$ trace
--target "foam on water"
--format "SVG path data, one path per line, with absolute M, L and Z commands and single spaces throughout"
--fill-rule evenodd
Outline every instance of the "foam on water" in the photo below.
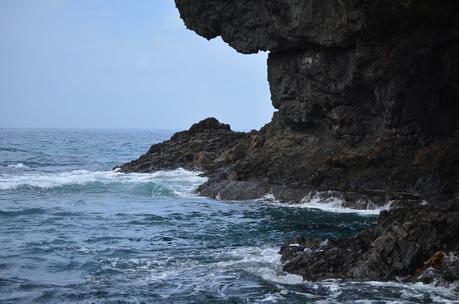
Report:
M 126 174 L 108 169 L 139 156 L 148 149 L 149 143 L 163 141 L 172 134 L 146 131 L 21 131 L 0 133 L 0 224 L 0 302 L 17 303 L 210 303 L 434 303 L 453 303 L 457 298 L 453 287 L 385 282 L 303 281 L 302 277 L 284 272 L 278 251 L 283 242 L 301 233 L 307 237 L 325 239 L 350 235 L 375 223 L 375 218 L 318 211 L 310 208 L 339 212 L 355 213 L 360 211 L 344 209 L 339 201 L 310 199 L 294 204 L 281 204 L 272 196 L 265 197 L 260 203 L 219 201 L 203 198 L 183 199 L 195 195 L 196 187 L 207 180 L 197 172 L 190 172 L 182 169 L 145 174 Z
M 267 281 L 290 285 L 302 284 L 304 282 L 301 276 L 290 274 L 282 271 L 282 265 L 278 248 L 242 247 L 240 248 L 234 249 L 225 254 L 224 261 L 217 263 L 218 267 L 224 267 L 239 268 L 251 273 Z
M 8 168 L 21 169 L 25 169 L 30 168 L 22 163 L 18 163 L 16 164 L 12 164 L 7 166 Z
M 114 259 L 104 266 L 104 270 L 122 271 L 132 274 L 134 272 L 142 275 L 136 278 L 139 282 L 146 281 L 158 284 L 168 284 L 182 280 L 191 273 L 195 273 L 196 277 L 191 281 L 193 291 L 186 290 L 192 294 L 203 290 L 222 289 L 221 294 L 225 294 L 224 290 L 231 287 L 232 283 L 227 282 L 240 278 L 239 273 L 243 272 L 254 276 L 263 281 L 276 287 L 270 293 L 260 294 L 257 302 L 266 303 L 290 303 L 293 298 L 296 304 L 306 300 L 318 303 L 454 303 L 457 296 L 456 289 L 458 285 L 451 285 L 447 287 L 417 283 L 381 282 L 375 281 L 363 282 L 353 281 L 328 280 L 313 282 L 305 281 L 301 276 L 290 274 L 283 271 L 278 248 L 271 247 L 246 246 L 227 250 L 223 252 L 206 252 L 221 261 L 208 264 L 208 268 L 197 261 L 186 260 L 172 262 L 173 257 L 166 260 L 130 259 Z M 182 284 L 177 283 L 177 288 L 184 288 Z M 372 297 L 371 301 L 365 297 Z
M 116 171 L 98 171 L 76 170 L 67 172 L 53 173 L 40 173 L 12 174 L 4 174 L 0 175 L 0 190 L 13 190 L 28 187 L 44 189 L 50 189 L 75 185 L 87 185 L 93 183 L 98 183 L 107 185 L 112 184 L 129 184 L 138 185 L 152 183 L 157 183 L 169 187 L 177 196 L 191 196 L 198 186 L 208 180 L 198 172 L 194 172 L 181 169 L 171 171 L 159 171 L 152 173 L 124 173 Z
M 304 198 L 301 202 L 297 203 L 282 203 L 276 199 L 273 194 L 268 194 L 259 200 L 278 206 L 292 208 L 301 208 L 316 209 L 328 212 L 341 213 L 353 213 L 366 216 L 366 215 L 371 216 L 378 215 L 381 211 L 390 209 L 391 203 L 392 202 L 388 202 L 385 206 L 381 207 L 375 207 L 371 204 L 367 204 L 367 209 L 354 209 L 345 207 L 345 201 L 338 197 L 322 197 L 320 193 L 309 195 Z

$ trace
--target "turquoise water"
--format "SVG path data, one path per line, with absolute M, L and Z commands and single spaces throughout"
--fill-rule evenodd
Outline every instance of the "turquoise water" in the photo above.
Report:
M 300 234 L 315 238 L 329 238 L 349 235 L 376 223 L 375 215 L 330 212 L 273 203 L 268 200 L 241 202 L 216 201 L 196 196 L 193 190 L 206 179 L 197 173 L 180 170 L 147 174 L 127 174 L 111 171 L 114 166 L 137 157 L 148 149 L 151 144 L 168 138 L 172 133 L 167 131 L 63 130 L 0 130 L 0 303 L 321 303 L 392 303 L 398 301 L 405 303 L 450 303 L 457 298 L 452 288 L 447 288 L 391 282 L 305 282 L 299 277 L 282 272 L 277 250 L 286 240 Z

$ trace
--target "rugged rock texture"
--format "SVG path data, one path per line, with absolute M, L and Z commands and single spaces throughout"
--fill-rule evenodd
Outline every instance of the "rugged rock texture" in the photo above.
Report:
M 406 280 L 421 280 L 429 283 L 434 280 L 453 281 L 458 280 L 459 242 L 459 200 L 445 201 L 432 203 L 404 202 L 395 206 L 389 211 L 382 211 L 377 226 L 364 231 L 349 239 L 331 240 L 306 240 L 300 237 L 292 241 L 281 249 L 282 258 L 285 263 L 284 269 L 312 280 L 335 278 L 352 279 L 367 279 L 374 280 L 402 278 Z
M 457 208 L 448 203 L 459 190 L 459 2 L 454 0 L 231 0 L 176 0 L 176 4 L 187 27 L 208 39 L 219 36 L 240 53 L 255 53 L 261 50 L 269 51 L 268 78 L 275 112 L 272 121 L 260 130 L 246 134 L 234 132 L 214 119 L 208 119 L 192 127 L 189 131 L 177 133 L 167 142 L 152 146 L 149 152 L 138 160 L 122 166 L 121 170 L 127 172 L 143 172 L 180 167 L 202 170 L 210 180 L 199 188 L 200 194 L 223 199 L 251 199 L 270 193 L 285 201 L 299 201 L 313 190 L 334 191 L 347 198 L 350 207 L 362 206 L 361 198 L 378 201 L 397 199 L 403 207 L 382 215 L 378 226 L 357 236 L 352 241 L 332 241 L 319 255 L 317 250 L 300 254 L 292 261 L 284 249 L 286 269 L 312 279 L 332 277 L 385 279 L 409 274 L 438 250 L 453 250 L 451 231 L 457 232 Z M 420 197 L 436 203 L 428 207 L 419 207 Z
M 253 53 L 262 50 L 270 51 L 268 63 L 268 76 L 274 108 L 278 109 L 271 122 L 257 134 L 257 143 L 249 147 L 244 155 L 239 155 L 219 179 L 212 179 L 200 191 L 214 197 L 232 181 L 260 180 L 260 192 L 270 186 L 286 185 L 295 189 L 333 189 L 345 191 L 378 190 L 432 194 L 458 192 L 459 102 L 459 7 L 458 1 L 404 0 L 284 0 L 276 1 L 254 0 L 225 1 L 203 0 L 177 0 L 176 4 L 186 25 L 208 39 L 220 36 L 231 46 L 242 53 Z M 228 198 L 239 198 L 237 192 L 225 191 Z
M 226 151 L 247 138 L 248 134 L 232 131 L 229 125 L 220 123 L 214 118 L 209 118 L 195 124 L 187 131 L 179 132 L 173 135 L 170 140 L 152 146 L 147 153 L 139 158 L 138 160 L 128 163 L 116 168 L 126 172 L 151 172 L 160 170 L 175 169 L 179 167 L 192 170 L 199 169 L 210 175 L 222 166 L 220 163 Z

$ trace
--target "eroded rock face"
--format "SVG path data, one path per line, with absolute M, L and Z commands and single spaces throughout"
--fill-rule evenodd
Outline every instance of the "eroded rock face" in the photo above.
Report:
M 363 26 L 356 10 L 351 9 L 354 4 L 347 0 L 333 0 L 329 1 L 313 0 L 306 1 L 298 0 L 269 1 L 261 0 L 223 1 L 201 0 L 177 0 L 176 4 L 186 25 L 200 35 L 208 39 L 221 36 L 224 41 L 241 53 L 255 53 L 261 50 L 278 51 L 301 47 L 307 47 L 311 44 L 329 46 L 348 44 L 356 33 L 363 31 Z
M 253 0 L 218 1 L 204 0 L 175 0 L 186 26 L 208 39 L 218 36 L 241 53 L 253 53 L 263 50 L 270 51 L 268 62 L 268 76 L 273 106 L 278 110 L 271 123 L 259 132 L 262 144 L 256 149 L 251 149 L 231 169 L 232 174 L 211 182 L 213 187 L 203 187 L 205 194 L 212 195 L 229 180 L 267 179 L 268 184 L 282 184 L 304 189 L 311 188 L 349 190 L 383 189 L 390 191 L 407 191 L 425 194 L 459 191 L 457 175 L 458 168 L 459 108 L 459 7 L 458 1 L 348 0 L 281 0 L 275 1 Z
M 255 1 L 226 1 L 176 0 L 177 5 L 187 26 L 207 38 L 220 36 L 231 46 L 242 53 L 250 53 L 266 50 L 272 51 L 268 62 L 269 79 L 274 107 L 280 110 L 281 116 L 291 125 L 299 125 L 305 128 L 320 126 L 329 130 L 338 136 L 347 135 L 359 138 L 369 134 L 377 135 L 383 129 L 403 128 L 403 135 L 408 136 L 410 132 L 423 133 L 427 136 L 433 134 L 452 134 L 457 130 L 458 107 L 456 103 L 459 65 L 457 57 L 458 49 L 457 1 L 444 1 L 360 0 Z M 426 119 L 433 128 L 426 129 L 425 124 Z
M 268 66 L 273 105 L 279 110 L 281 118 L 290 126 L 302 129 L 318 128 L 330 132 L 338 138 L 345 137 L 356 143 L 366 136 L 379 136 L 394 129 L 399 130 L 400 140 L 410 140 L 413 134 L 420 140 L 428 141 L 430 136 L 452 135 L 456 132 L 459 110 L 457 103 L 458 93 L 458 17 L 458 1 L 355 0 L 288 0 L 272 1 L 256 0 L 246 1 L 177 0 L 176 3 L 187 26 L 208 39 L 220 36 L 231 46 L 242 53 L 253 53 L 263 49 L 271 52 Z
M 176 4 L 186 25 L 199 34 L 209 39 L 220 35 L 230 46 L 243 53 L 251 53 L 269 49 L 268 78 L 274 107 L 278 109 L 271 122 L 258 132 L 248 134 L 236 145 L 229 139 L 226 151 L 221 144 L 219 153 L 225 150 L 224 162 L 207 153 L 208 147 L 195 141 L 181 141 L 180 136 L 172 138 L 168 146 L 179 140 L 180 149 L 200 155 L 204 162 L 173 152 L 171 157 L 152 155 L 143 157 L 150 165 L 122 167 L 127 171 L 182 167 L 204 170 L 213 177 L 199 189 L 202 194 L 229 199 L 255 198 L 264 193 L 276 193 L 280 199 L 297 200 L 311 190 L 316 190 L 412 192 L 423 196 L 459 192 L 459 55 L 459 2 L 424 0 L 411 1 L 393 0 L 280 0 L 276 1 L 248 0 L 221 1 L 209 0 L 177 0 Z M 252 190 L 242 194 L 241 187 L 244 183 Z

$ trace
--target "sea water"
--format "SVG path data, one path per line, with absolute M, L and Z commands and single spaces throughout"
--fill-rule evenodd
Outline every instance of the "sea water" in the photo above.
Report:
M 146 152 L 151 144 L 167 139 L 173 132 L 148 130 L 23 130 L 3 129 L 0 133 L 0 303 L 453 303 L 457 298 L 453 287 L 436 287 L 429 285 L 388 282 L 343 282 L 335 280 L 308 282 L 297 276 L 283 272 L 278 249 L 285 241 L 298 235 L 326 239 L 349 236 L 377 222 L 376 212 L 353 213 L 346 212 L 334 205 L 324 211 L 313 207 L 321 207 L 314 201 L 291 205 L 276 203 L 270 198 L 241 202 L 217 201 L 197 196 L 195 189 L 207 179 L 198 173 L 181 169 L 143 174 L 125 174 L 111 170 L 114 166 L 133 159 Z

